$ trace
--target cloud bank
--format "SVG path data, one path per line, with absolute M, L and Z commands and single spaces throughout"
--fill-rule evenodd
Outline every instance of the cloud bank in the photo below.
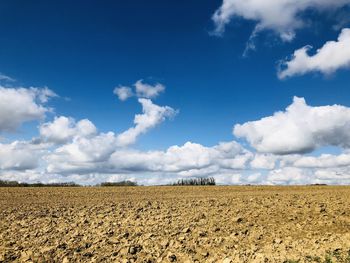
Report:
M 235 125 L 233 131 L 235 136 L 246 139 L 252 148 L 247 148 L 233 138 L 231 141 L 219 142 L 211 147 L 194 142 L 185 142 L 181 145 L 170 145 L 166 150 L 139 150 L 134 148 L 139 137 L 173 116 L 178 112 L 169 106 L 160 106 L 147 98 L 137 98 L 142 108 L 142 113 L 135 115 L 133 126 L 118 134 L 112 131 L 102 132 L 88 119 L 76 120 L 72 117 L 56 116 L 53 120 L 42 123 L 38 126 L 38 137 L 25 141 L 0 142 L 0 179 L 33 182 L 61 182 L 74 181 L 81 184 L 93 184 L 105 181 L 134 180 L 141 184 L 168 184 L 181 178 L 213 176 L 219 184 L 309 184 L 313 183 L 344 184 L 350 183 L 350 136 L 348 132 L 350 127 L 350 108 L 338 105 L 319 106 L 315 107 L 307 105 L 304 99 L 295 97 L 293 103 L 284 110 L 259 120 Z M 2 88 L 1 92 L 9 98 L 15 94 L 21 102 L 33 108 L 34 117 L 25 118 L 19 113 L 20 119 L 11 127 L 16 128 L 25 121 L 45 118 L 45 113 L 50 110 L 45 104 L 54 93 L 47 89 L 22 89 Z M 329 154 L 314 155 L 306 153 L 327 145 L 337 146 L 342 149 L 340 155 Z M 2 108 L 12 111 L 11 100 L 5 101 L 2 96 Z

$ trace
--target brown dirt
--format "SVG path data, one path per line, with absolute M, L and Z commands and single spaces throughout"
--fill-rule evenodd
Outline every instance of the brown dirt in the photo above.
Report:
M 307 187 L 154 187 L 84 188 L 0 188 L 0 262 L 182 262 L 298 262 L 350 262 L 350 187 L 313 186 Z

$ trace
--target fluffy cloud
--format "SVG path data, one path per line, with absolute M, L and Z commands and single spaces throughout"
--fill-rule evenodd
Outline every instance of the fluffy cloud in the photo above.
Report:
M 76 123 L 72 118 L 62 117 L 57 118 L 52 122 L 44 124 L 40 127 L 41 137 L 47 142 L 51 142 L 64 144 L 56 149 L 45 157 L 47 164 L 47 171 L 50 173 L 85 173 L 100 172 L 111 173 L 111 165 L 107 162 L 113 153 L 117 151 L 122 154 L 123 162 L 127 163 L 126 159 L 130 156 L 132 157 L 134 153 L 126 150 L 122 150 L 119 148 L 128 146 L 136 142 L 138 137 L 158 125 L 166 119 L 175 115 L 176 111 L 167 106 L 158 106 L 148 99 L 139 99 L 143 109 L 143 114 L 136 114 L 134 120 L 135 126 L 120 134 L 116 134 L 112 132 L 98 134 L 94 125 L 88 120 L 82 120 Z
M 154 85 L 147 84 L 145 83 L 141 80 L 140 80 L 135 83 L 135 85 L 136 93 L 138 97 L 145 98 L 153 98 L 157 97 L 160 93 L 164 91 L 165 89 L 164 85 L 157 83 Z
M 97 130 L 93 123 L 86 119 L 81 120 L 76 123 L 74 119 L 62 116 L 60 117 L 56 117 L 53 122 L 44 123 L 39 127 L 40 135 L 44 140 L 44 141 L 56 143 L 56 144 L 65 143 L 69 141 L 73 138 L 78 136 L 79 137 L 88 137 L 96 134 Z
M 116 174 L 128 174 L 129 176 L 149 174 L 156 176 L 160 175 L 177 178 L 214 175 L 229 171 L 236 171 L 245 169 L 247 164 L 252 158 L 252 154 L 244 149 L 237 142 L 224 142 L 212 147 L 206 147 L 199 144 L 188 142 L 181 146 L 171 146 L 165 151 L 140 151 L 132 149 L 116 147 L 115 135 L 110 133 L 100 135 L 92 139 L 83 139 L 75 140 L 71 143 L 58 148 L 53 153 L 48 155 L 45 159 L 48 164 L 47 172 L 61 174 L 89 174 L 93 173 Z
M 0 144 L 0 170 L 18 170 L 16 171 L 34 169 L 38 167 L 38 165 L 41 155 L 45 153 L 45 146 L 38 144 L 34 144 L 30 142 L 20 141 L 15 141 L 8 144 Z
M 313 174 L 312 171 L 298 168 L 294 167 L 282 167 L 284 168 L 277 169 L 270 171 L 266 177 L 265 178 L 265 183 L 267 184 L 276 185 L 303 185 L 307 184 L 318 183 L 315 179 Z
M 309 55 L 308 52 L 312 47 L 310 46 L 306 46 L 302 48 L 295 51 L 291 59 L 291 60 L 282 62 L 277 76 L 281 79 L 297 75 L 301 75 L 305 74 L 309 72 L 320 72 L 327 75 L 333 73 L 339 69 L 346 68 L 350 68 L 350 29 L 346 28 L 347 29 L 343 29 L 338 38 L 338 41 L 331 41 L 327 42 L 324 46 L 317 50 L 316 54 L 312 55 Z
M 157 97 L 161 93 L 165 91 L 165 86 L 159 83 L 157 83 L 154 85 L 148 84 L 143 81 L 143 80 L 139 80 L 132 86 L 134 86 L 135 92 L 133 92 L 132 88 L 125 86 L 121 86 L 114 89 L 114 94 L 118 96 L 118 98 L 122 101 L 124 101 L 131 97 L 135 96 L 139 98 L 145 98 L 152 99 Z
M 278 33 L 283 41 L 289 41 L 293 39 L 295 35 L 295 30 L 301 28 L 305 25 L 302 14 L 307 10 L 325 11 L 337 9 L 349 4 L 350 0 L 304 0 L 300 1 L 290 0 L 247 0 L 243 1 L 239 0 L 223 0 L 221 7 L 215 12 L 212 18 L 216 26 L 216 33 L 220 34 L 224 31 L 225 27 L 232 19 L 236 17 L 258 22 L 257 23 L 254 34 L 262 30 L 272 30 Z
M 350 154 L 343 153 L 338 155 L 324 154 L 318 157 L 312 156 L 303 156 L 297 159 L 293 164 L 293 166 L 301 168 L 327 168 L 346 167 L 350 167 Z
M 143 113 L 135 115 L 134 126 L 119 134 L 112 132 L 98 133 L 96 126 L 87 119 L 76 121 L 72 118 L 61 116 L 39 126 L 40 137 L 29 141 L 0 142 L 0 179 L 33 182 L 37 181 L 52 182 L 74 181 L 81 184 L 94 184 L 105 181 L 131 180 L 143 184 L 167 184 L 188 177 L 214 177 L 218 183 L 229 184 L 310 184 L 314 183 L 341 184 L 350 183 L 350 143 L 350 108 L 338 105 L 317 107 L 308 106 L 302 98 L 295 98 L 292 104 L 284 111 L 262 119 L 234 126 L 234 135 L 244 138 L 258 151 L 248 150 L 236 141 L 222 142 L 210 147 L 189 141 L 182 145 L 173 145 L 164 150 L 141 151 L 129 147 L 138 137 L 176 114 L 175 110 L 167 106 L 160 106 L 145 98 L 138 98 Z M 23 94 L 29 94 L 37 108 L 43 108 L 42 115 L 49 109 L 42 105 L 55 94 L 51 90 L 22 89 Z M 325 144 L 346 148 L 338 155 L 322 154 L 318 156 L 307 156 L 303 154 Z M 5 89 L 17 93 L 20 89 Z
M 159 106 L 153 103 L 148 99 L 141 98 L 137 100 L 142 105 L 142 109 L 143 113 L 135 115 L 134 122 L 135 126 L 118 135 L 117 139 L 120 146 L 126 146 L 134 143 L 139 135 L 143 134 L 149 130 L 149 129 L 153 128 L 166 119 L 172 117 L 176 115 L 177 111 L 167 106 Z
M 113 93 L 118 96 L 119 100 L 124 101 L 133 96 L 134 95 L 131 88 L 130 87 L 120 86 L 122 87 L 118 87 L 114 89 Z
M 239 170 L 244 169 L 247 163 L 251 157 L 251 153 L 245 150 L 237 143 L 233 141 L 231 142 L 224 142 L 212 147 L 206 147 L 200 144 L 188 142 L 181 146 L 171 146 L 165 151 L 153 151 L 143 152 L 132 150 L 124 150 L 113 153 L 109 162 L 115 170 L 121 170 L 130 172 L 135 171 L 142 171 L 178 174 L 182 176 L 203 176 L 218 172 L 222 169 Z
M 253 159 L 250 163 L 250 167 L 253 169 L 269 169 L 271 170 L 275 168 L 276 162 L 276 157 L 272 155 L 264 154 L 255 154 L 254 158 Z
M 54 92 L 46 88 L 42 89 L 36 88 L 6 88 L 0 86 L 0 132 L 7 131 L 15 131 L 22 123 L 35 120 L 43 119 L 46 112 L 50 111 L 50 109 L 44 105 L 50 97 L 56 96 Z
M 267 117 L 257 121 L 248 122 L 242 125 L 235 125 L 233 131 L 235 136 L 245 138 L 257 151 L 261 152 L 277 154 L 286 154 L 310 152 L 318 147 L 327 145 L 338 146 L 346 148 L 350 147 L 350 136 L 349 132 L 350 126 L 350 108 L 338 105 L 315 107 L 308 106 L 303 98 L 299 98 L 295 97 L 293 103 L 287 108 L 285 112 L 276 112 L 273 116 Z
M 75 137 L 72 142 L 64 145 L 55 149 L 53 153 L 47 155 L 45 158 L 47 165 L 47 171 L 50 173 L 78 173 L 98 172 L 102 173 L 107 167 L 104 166 L 105 162 L 116 149 L 116 138 L 113 132 L 103 133 L 90 138 L 80 137 Z

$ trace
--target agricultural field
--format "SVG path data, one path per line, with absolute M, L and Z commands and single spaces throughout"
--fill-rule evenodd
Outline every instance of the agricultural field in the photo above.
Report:
M 0 262 L 201 262 L 350 262 L 350 187 L 316 186 L 289 187 L 233 186 L 163 186 L 161 187 L 83 187 L 61 188 L 0 188 Z

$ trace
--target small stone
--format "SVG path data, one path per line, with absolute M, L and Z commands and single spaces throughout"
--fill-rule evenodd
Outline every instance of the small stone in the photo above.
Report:
M 199 254 L 204 257 L 208 257 L 209 256 L 209 252 L 203 249 L 202 249 L 198 251 Z
M 130 247 L 129 249 L 129 253 L 132 254 L 136 254 L 137 253 L 137 249 L 134 247 Z
M 230 258 L 226 258 L 221 262 L 224 263 L 232 263 L 233 262 Z
M 171 262 L 175 262 L 177 259 L 176 255 L 174 254 L 169 254 L 168 256 L 168 260 Z
M 207 236 L 207 233 L 205 231 L 201 231 L 197 234 L 201 237 L 203 237 Z
M 131 246 L 129 247 L 129 251 L 128 252 L 133 255 L 141 251 L 141 246 L 137 245 L 138 246 Z
M 182 233 L 187 233 L 191 232 L 190 228 L 186 227 L 188 228 L 184 228 L 182 231 Z
M 162 240 L 160 243 L 161 246 L 163 247 L 167 247 L 169 245 L 169 241 L 165 239 L 166 240 Z
M 281 244 L 283 241 L 281 239 L 277 238 L 275 240 L 274 238 L 274 243 L 277 244 Z
M 325 213 L 326 212 L 326 208 L 325 207 L 321 207 L 319 211 L 321 213 Z
M 243 218 L 241 217 L 236 217 L 235 219 L 234 217 L 234 222 L 239 223 L 243 222 Z

